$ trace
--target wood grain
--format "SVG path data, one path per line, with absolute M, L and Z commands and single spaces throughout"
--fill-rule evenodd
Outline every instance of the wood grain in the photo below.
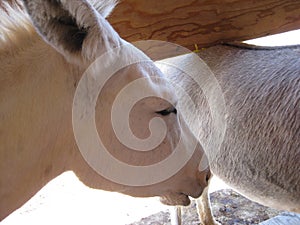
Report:
M 162 40 L 176 43 L 183 46 L 193 49 L 195 43 L 200 47 L 206 47 L 220 43 L 241 40 L 245 40 L 286 31 L 300 28 L 300 1 L 296 0 L 160 0 L 123 0 L 118 5 L 108 20 L 123 38 L 131 42 L 139 40 Z

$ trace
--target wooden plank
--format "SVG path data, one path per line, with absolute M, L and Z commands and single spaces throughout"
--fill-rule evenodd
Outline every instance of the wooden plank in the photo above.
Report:
M 300 28 L 300 1 L 294 0 L 262 0 L 258 1 L 248 0 L 167 0 L 160 1 L 152 0 L 122 0 L 109 18 L 110 22 L 123 38 L 131 42 L 139 40 L 160 40 L 169 41 L 193 49 L 195 43 L 200 47 L 205 47 L 225 42 L 250 39 Z

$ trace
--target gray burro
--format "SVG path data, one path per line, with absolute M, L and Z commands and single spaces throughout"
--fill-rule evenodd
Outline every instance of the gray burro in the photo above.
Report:
M 207 99 L 214 99 L 203 91 L 208 84 L 206 79 L 200 85 L 188 75 L 173 68 L 166 70 L 168 78 L 188 92 L 188 96 L 192 96 L 193 107 L 189 106 L 181 92 L 177 93 L 182 103 L 181 111 L 189 126 L 200 141 L 209 160 L 212 173 L 241 194 L 259 203 L 273 208 L 300 213 L 300 80 L 300 46 L 296 46 L 276 48 L 256 48 L 249 46 L 245 48 L 240 46 L 220 45 L 201 51 L 197 56 L 190 54 L 167 59 L 163 61 L 175 65 L 181 64 L 190 71 L 194 70 L 199 62 L 198 56 L 206 63 L 211 71 L 211 75 L 215 77 L 222 91 L 222 97 L 217 93 L 213 96 L 215 101 L 219 98 L 223 98 L 225 103 L 225 113 L 223 107 L 217 106 L 212 108 Z M 225 121 L 226 127 L 221 146 L 213 147 L 216 140 L 210 137 L 219 129 L 214 123 L 213 110 L 219 110 Z M 209 209 L 201 209 L 205 212 L 203 216 L 209 225 Z M 207 72 L 207 67 L 202 70 L 197 71 L 200 77 Z M 207 203 L 199 202 L 203 207 L 210 207 Z M 207 197 L 202 196 L 206 201 Z

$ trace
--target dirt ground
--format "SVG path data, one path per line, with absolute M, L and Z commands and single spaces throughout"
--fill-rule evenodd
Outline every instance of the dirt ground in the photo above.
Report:
M 224 189 L 211 193 L 210 195 L 213 211 L 214 216 L 218 222 L 224 225 L 246 225 L 259 224 L 259 223 L 277 215 L 282 212 L 261 205 L 251 201 L 247 199 L 230 189 Z M 158 213 L 142 219 L 138 221 L 127 225 L 171 225 L 170 214 L 168 211 L 164 211 Z M 200 223 L 197 216 L 196 205 L 195 201 L 192 201 L 191 205 L 187 207 L 183 207 L 182 214 L 182 225 L 199 225 Z
M 157 198 L 134 198 L 120 194 L 91 189 L 82 184 L 72 172 L 68 172 L 61 175 L 49 183 L 21 208 L 17 210 L 4 220 L 0 222 L 1 225 L 6 225 L 27 224 L 36 225 L 41 224 L 45 225 L 62 224 L 71 224 L 75 225 L 79 224 L 94 225 L 104 224 L 115 225 L 171 225 L 169 210 L 174 210 L 174 208 L 160 203 Z M 279 212 L 252 202 L 244 198 L 230 189 L 223 189 L 228 187 L 217 180 L 212 180 L 210 187 L 211 195 L 210 195 L 213 208 L 213 212 L 217 221 L 224 225 L 235 224 L 233 225 L 257 224 L 279 214 Z M 195 202 L 192 202 L 191 206 L 182 208 L 183 225 L 199 225 Z

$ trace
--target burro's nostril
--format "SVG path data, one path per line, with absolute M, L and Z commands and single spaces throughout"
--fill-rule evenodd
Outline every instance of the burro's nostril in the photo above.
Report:
M 207 186 L 209 181 L 211 177 L 211 173 L 209 169 L 205 169 L 204 171 L 198 171 L 198 175 L 199 173 L 198 177 L 200 184 L 201 187 L 204 188 Z
M 212 175 L 210 171 L 210 170 L 207 171 L 206 180 L 206 181 L 208 185 L 210 178 L 211 180 Z

